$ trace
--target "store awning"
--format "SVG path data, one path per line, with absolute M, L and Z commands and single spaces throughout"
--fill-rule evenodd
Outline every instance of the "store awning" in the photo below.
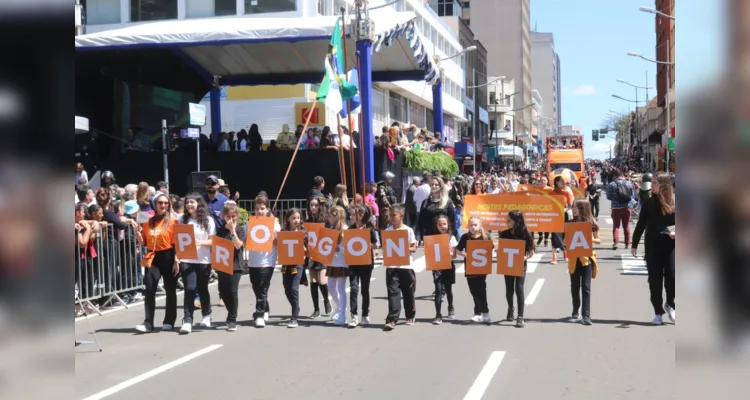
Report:
M 257 18 L 237 17 L 175 20 L 136 24 L 124 28 L 83 35 L 74 38 L 78 58 L 100 57 L 110 73 L 136 67 L 142 63 L 158 63 L 159 57 L 179 57 L 207 83 L 232 86 L 251 85 L 318 83 L 324 75 L 324 61 L 335 24 L 340 18 L 332 15 L 300 18 Z M 412 12 L 397 12 L 387 7 L 369 12 L 375 28 L 375 39 L 373 43 L 372 71 L 373 81 L 425 80 L 433 84 L 437 78 L 437 67 L 422 42 L 415 21 L 416 15 Z M 355 43 L 348 39 L 346 53 L 350 69 L 356 65 Z

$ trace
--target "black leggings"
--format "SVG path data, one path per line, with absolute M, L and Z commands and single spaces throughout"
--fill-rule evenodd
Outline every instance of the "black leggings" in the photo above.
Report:
M 591 200 L 591 199 L 589 200 L 591 205 L 592 213 L 595 219 L 598 218 L 600 206 L 599 208 L 599 200 Z
M 174 326 L 177 315 L 177 306 L 176 285 L 178 276 L 173 273 L 173 269 L 175 258 L 175 253 L 173 249 L 155 252 L 151 267 L 147 268 L 144 276 L 145 288 L 145 321 L 153 326 L 156 304 L 156 295 L 159 281 L 162 277 L 164 282 L 163 287 L 166 293 L 165 317 L 162 324 L 168 324 Z
M 227 274 L 221 271 L 218 271 L 218 282 L 219 290 L 221 294 L 221 298 L 224 302 L 228 313 L 226 321 L 228 323 L 237 321 L 238 309 L 238 289 L 241 277 L 244 273 L 240 270 L 235 270 L 232 275 Z M 201 306 L 205 302 L 201 299 Z
M 442 302 L 443 296 L 447 296 L 448 308 L 448 313 L 451 314 L 454 309 L 454 304 L 453 299 L 454 299 L 452 287 L 455 282 L 455 269 L 449 270 L 433 271 L 433 279 L 435 287 L 434 301 L 436 312 L 436 316 L 442 317 Z
M 469 289 L 474 301 L 474 315 L 478 315 L 489 312 L 488 305 L 486 287 L 486 275 L 466 275 L 467 282 Z
M 524 288 L 526 269 L 526 263 L 524 263 L 524 275 L 520 277 L 505 275 L 506 300 L 509 308 L 514 308 L 514 293 L 517 299 L 517 308 L 519 317 L 523 317 L 524 312 L 525 298 Z
M 189 263 L 181 262 L 180 265 L 181 274 L 184 286 L 184 299 L 183 303 L 184 315 L 183 323 L 192 323 L 195 306 L 194 301 L 196 292 L 200 295 L 202 316 L 209 316 L 212 312 L 209 292 L 208 287 L 212 269 L 210 264 Z
M 361 286 L 362 302 L 362 317 L 369 317 L 370 297 L 370 281 L 374 266 L 350 266 L 349 269 L 350 291 L 350 312 L 352 316 L 358 315 L 358 298 Z
M 674 241 L 672 240 L 670 245 L 659 243 L 662 246 L 656 251 L 651 251 L 647 253 L 645 258 L 648 272 L 648 279 L 650 294 L 650 298 L 655 314 L 660 315 L 664 314 L 663 306 L 664 300 L 662 286 L 666 294 L 666 302 L 671 308 L 676 309 L 675 304 L 675 286 Z

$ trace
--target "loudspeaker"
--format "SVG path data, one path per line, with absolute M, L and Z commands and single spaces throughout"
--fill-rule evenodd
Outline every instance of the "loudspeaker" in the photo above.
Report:
M 204 193 L 206 189 L 205 181 L 209 175 L 214 175 L 221 180 L 222 175 L 220 171 L 203 171 L 197 172 L 191 172 L 187 179 L 187 186 L 189 187 L 191 192 Z

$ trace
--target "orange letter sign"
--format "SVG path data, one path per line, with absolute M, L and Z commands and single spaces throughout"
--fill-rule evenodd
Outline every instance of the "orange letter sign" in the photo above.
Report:
M 230 240 L 214 236 L 212 238 L 212 252 L 211 265 L 213 269 L 231 275 L 233 274 L 234 251 L 235 249 L 234 243 Z
M 487 275 L 492 273 L 492 264 L 493 242 L 490 240 L 468 240 L 466 249 L 467 255 L 465 262 L 465 275 Z
M 194 234 L 194 227 L 190 224 L 176 224 L 174 227 L 174 242 L 176 245 L 175 249 L 177 258 L 181 260 L 193 260 L 198 258 L 196 241 Z
M 525 241 L 521 240 L 503 239 L 499 239 L 498 245 L 497 268 L 497 273 L 502 275 L 522 277 L 524 274 Z
M 277 240 L 278 256 L 277 263 L 281 265 L 303 265 L 305 260 L 304 241 L 305 232 L 301 231 L 294 232 L 279 232 L 277 235 Z
M 426 264 L 426 269 L 431 271 L 436 270 L 448 270 L 452 268 L 451 260 L 450 241 L 450 234 L 439 234 L 435 235 L 425 236 L 424 240 L 424 244 Z
M 315 252 L 311 252 L 311 258 L 315 261 L 328 265 L 332 264 L 338 242 L 339 235 L 339 231 L 327 228 L 321 228 L 318 233 L 317 239 L 318 239 Z
M 249 218 L 248 226 L 248 230 L 245 248 L 250 251 L 269 252 L 273 251 L 274 237 L 274 233 L 275 219 L 272 217 L 257 217 L 253 216 Z
M 592 224 L 589 222 L 579 222 L 575 223 L 565 223 L 565 244 L 567 251 L 567 255 L 574 258 L 581 257 L 590 257 L 593 255 L 592 238 Z
M 404 229 L 398 229 L 396 230 L 385 230 L 381 231 L 383 247 L 383 265 L 387 267 L 409 266 L 411 262 L 408 237 L 408 231 Z
M 353 265 L 372 265 L 373 263 L 370 239 L 371 239 L 371 234 L 370 229 L 346 229 L 343 234 L 345 263 L 350 266 Z

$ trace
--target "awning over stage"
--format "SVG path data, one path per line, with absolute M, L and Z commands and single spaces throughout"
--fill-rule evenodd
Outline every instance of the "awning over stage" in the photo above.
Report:
M 154 62 L 153 53 L 165 48 L 164 54 L 178 56 L 197 73 L 205 83 L 214 83 L 214 76 L 219 76 L 220 85 L 247 85 L 313 83 L 322 79 L 324 72 L 324 59 L 337 17 L 331 15 L 307 18 L 255 18 L 237 17 L 164 21 L 134 25 L 124 28 L 74 37 L 76 49 L 85 58 L 99 54 L 111 64 L 136 63 L 140 56 L 144 62 Z M 370 11 L 374 23 L 376 39 L 373 44 L 372 70 L 373 81 L 427 80 L 433 83 L 437 73 L 435 65 L 421 41 L 413 35 L 417 32 L 414 24 L 415 14 L 411 12 L 397 12 L 389 8 Z M 349 39 L 347 46 L 350 67 L 355 66 L 355 42 Z

